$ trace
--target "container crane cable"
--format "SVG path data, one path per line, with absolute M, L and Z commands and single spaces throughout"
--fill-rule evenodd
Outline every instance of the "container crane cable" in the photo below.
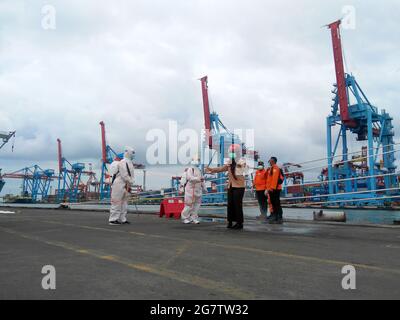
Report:
M 322 161 L 327 160 L 330 158 L 333 159 L 347 155 L 350 155 L 360 153 L 360 151 L 353 151 L 355 152 L 350 152 L 343 154 L 336 155 L 331 157 L 327 157 L 310 160 L 298 163 L 299 165 L 310 164 L 308 163 L 318 162 Z M 395 145 L 400 145 L 400 143 L 392 143 L 394 144 L 390 144 L 386 145 L 386 147 L 397 146 Z M 373 147 L 372 150 L 376 150 L 382 148 L 380 147 Z
M 318 205 L 338 203 L 350 203 L 356 201 L 363 201 L 381 199 L 396 199 L 400 198 L 400 196 L 396 195 L 383 196 L 370 198 L 368 194 L 365 198 L 348 199 L 334 200 L 329 200 L 317 202 L 303 202 L 287 203 L 291 200 L 311 199 L 316 198 L 322 198 L 337 195 L 339 194 L 324 194 L 322 195 L 309 196 L 299 197 L 284 197 L 280 200 L 285 201 L 285 204 L 290 205 Z M 180 190 L 175 190 L 177 191 L 164 193 L 165 192 L 150 193 L 149 191 L 136 193 L 133 195 L 139 196 L 137 200 L 144 199 L 163 199 L 167 196 L 170 195 L 175 198 L 183 198 L 183 195 L 175 195 Z M 372 190 L 366 190 L 364 191 L 348 192 L 339 195 L 352 194 L 359 194 L 368 193 Z M 371 191 L 396 191 L 400 190 L 400 188 L 396 188 L 378 189 Z M 367 177 L 356 177 L 354 178 L 337 180 L 337 181 L 352 180 L 362 179 Z M 212 205 L 226 205 L 226 202 L 221 202 L 209 204 Z M 226 191 L 222 191 L 224 192 L 210 193 L 213 195 L 226 193 Z M 244 203 L 249 203 L 254 204 L 254 199 L 249 201 L 244 201 Z M 160 196 L 160 198 L 154 198 L 154 196 Z M 245 189 L 248 191 L 253 191 L 250 189 Z M 399 174 L 399 171 L 393 174 Z
M 301 170 L 302 172 L 306 171 L 310 171 L 323 168 L 327 166 L 327 164 L 323 164 L 325 165 L 321 165 L 313 167 L 305 168 Z M 389 154 L 399 152 L 400 150 L 400 149 L 396 149 L 389 151 L 380 153 L 379 155 Z M 349 159 L 351 160 L 341 161 L 338 163 L 342 164 L 347 163 L 354 162 L 354 159 Z M 361 157 L 357 160 L 367 159 L 370 157 L 368 156 L 364 156 L 366 157 Z M 294 173 L 298 172 L 300 170 L 295 170 L 297 171 L 286 172 L 287 174 Z
M 213 104 L 212 94 L 210 94 L 210 90 L 207 86 L 208 93 L 208 97 L 210 109 L 210 113 L 215 113 L 214 102 Z M 222 122 L 218 117 L 219 123 L 219 124 L 228 134 L 233 135 L 233 134 Z
M 395 175 L 399 173 L 390 173 L 388 174 L 379 174 L 372 176 L 361 176 L 353 178 L 341 179 L 329 181 L 332 182 L 336 182 L 336 181 L 340 182 L 361 179 L 376 177 Z M 158 171 L 147 170 L 147 172 L 155 175 L 164 176 L 170 176 L 170 174 L 166 173 L 162 173 Z M 323 181 L 317 180 L 319 181 L 315 181 L 308 183 L 304 183 L 297 186 L 304 186 L 311 185 L 317 183 L 328 183 L 328 181 Z M 323 166 L 319 166 L 302 169 L 301 172 L 314 170 L 317 169 L 323 168 L 327 165 L 321 165 Z M 395 150 L 388 151 L 381 154 L 381 155 L 386 154 L 394 153 L 400 151 L 400 149 L 393 149 Z M 341 161 L 340 163 L 346 163 L 354 161 L 353 159 L 345 161 Z M 297 171 L 286 172 L 285 174 L 287 174 L 299 172 L 299 170 L 295 170 Z M 217 179 L 206 180 L 209 181 L 217 181 L 223 178 L 215 178 Z M 362 157 L 357 160 L 364 159 L 368 159 L 368 156 L 364 157 Z M 398 145 L 399 143 L 395 144 Z
M 305 162 L 299 163 L 300 165 L 305 164 L 327 160 L 330 158 L 333 160 L 335 158 L 341 157 L 347 155 L 355 154 L 359 154 L 361 152 L 359 151 L 354 151 L 356 152 L 352 152 L 334 156 L 330 157 L 327 157 L 314 160 L 307 161 Z M 309 171 L 315 169 L 322 168 L 326 166 L 326 164 L 323 165 L 307 168 L 300 170 L 303 171 Z M 400 151 L 400 149 L 395 149 L 390 151 L 380 153 L 380 154 L 377 155 L 381 155 L 388 154 L 398 152 Z M 395 144 L 390 144 L 385 147 L 400 145 L 400 143 L 393 143 Z M 351 162 L 355 160 L 353 159 L 345 161 L 340 161 L 340 163 L 342 163 Z M 380 147 L 375 147 L 371 150 L 376 150 L 382 148 Z M 368 159 L 369 155 L 365 157 L 361 157 L 360 159 Z M 299 170 L 292 172 L 287 172 L 290 173 L 299 172 L 297 171 Z
M 329 181 L 317 181 L 313 183 L 308 183 L 296 184 L 296 186 L 312 186 L 318 183 L 322 185 L 334 182 L 341 182 L 359 180 L 363 179 L 367 179 L 375 177 L 382 177 L 395 175 L 399 175 L 400 171 L 396 172 L 387 174 L 380 174 L 369 176 L 361 176 L 349 178 L 341 179 L 337 179 Z M 151 196 L 158 195 L 171 195 L 175 194 L 178 190 L 171 192 L 160 192 L 148 194 L 151 192 L 147 191 L 135 193 L 135 195 L 143 195 L 143 194 Z M 350 194 L 354 194 L 370 192 L 375 191 L 399 190 L 400 188 L 390 188 L 386 189 L 367 190 L 363 191 L 349 192 L 342 193 L 339 195 Z M 281 198 L 289 200 L 292 199 L 298 200 L 297 199 L 309 198 L 322 197 L 322 195 L 317 195 L 315 196 L 291 197 Z M 225 179 L 224 178 L 219 178 L 207 181 L 215 181 Z M 217 194 L 221 194 L 226 193 L 225 192 L 210 193 L 214 195 Z M 227 185 L 226 181 L 224 183 L 216 185 L 217 186 Z M 338 194 L 330 194 L 330 196 L 336 195 Z M 284 189 L 288 187 L 285 185 Z M 247 177 L 246 180 L 250 180 Z M 245 190 L 251 190 L 250 188 Z
M 310 185 L 311 186 L 316 184 L 314 183 L 319 183 L 322 185 L 333 182 L 340 182 L 358 180 L 364 179 L 368 179 L 374 177 L 383 177 L 388 176 L 399 175 L 400 172 L 393 172 L 395 173 L 382 174 L 378 174 L 371 176 L 361 176 L 343 179 L 339 179 L 330 181 L 322 181 L 320 180 L 313 183 L 302 183 L 295 186 L 306 186 Z M 149 196 L 160 195 L 165 196 L 169 194 L 174 195 L 180 190 L 175 191 L 166 193 L 154 193 L 150 194 L 147 192 L 136 193 L 136 195 L 146 194 Z M 285 198 L 283 199 L 287 200 L 294 200 L 312 198 L 318 198 L 319 195 L 315 196 L 295 197 Z M 344 194 L 361 194 L 367 192 L 371 192 L 371 189 L 366 191 L 361 191 L 346 193 Z M 400 190 L 397 188 L 390 188 L 388 189 L 378 189 L 374 191 L 396 190 Z M 216 178 L 218 179 L 206 180 L 209 181 L 220 181 L 225 178 Z M 226 182 L 225 182 L 217 186 L 226 185 Z M 217 194 L 216 192 L 211 194 Z M 218 192 L 221 193 L 226 193 L 224 192 Z M 142 198 L 147 198 L 146 196 Z

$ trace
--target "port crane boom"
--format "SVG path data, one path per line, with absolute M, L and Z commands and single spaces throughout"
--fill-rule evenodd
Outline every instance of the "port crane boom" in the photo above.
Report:
M 16 131 L 6 132 L 0 131 L 0 149 L 13 137 L 15 137 Z
M 337 201 L 342 199 L 348 201 L 354 199 L 354 205 L 384 205 L 384 200 L 380 198 L 382 193 L 377 192 L 377 187 L 387 190 L 397 187 L 395 172 L 396 171 L 394 152 L 394 134 L 392 122 L 393 119 L 383 108 L 379 114 L 377 106 L 372 105 L 353 75 L 345 72 L 342 49 L 342 40 L 340 30 L 340 20 L 327 25 L 331 32 L 336 78 L 336 83 L 332 91 L 334 95 L 330 114 L 327 118 L 327 150 L 328 166 L 327 171 L 328 179 L 328 188 L 327 193 L 331 194 L 329 200 Z M 348 157 L 348 133 L 355 134 L 357 141 L 366 141 L 367 145 L 362 151 L 365 155 L 360 160 L 365 164 L 361 167 L 354 164 Z M 338 162 L 334 163 L 335 156 L 341 141 L 342 157 Z M 332 141 L 333 129 L 337 124 L 340 128 L 336 141 Z M 368 194 L 357 195 L 353 193 L 361 190 L 359 189 L 370 190 Z M 393 194 L 393 191 L 385 191 L 386 196 Z M 341 179 L 348 179 L 343 183 L 337 183 Z M 352 177 L 360 177 L 355 181 L 351 181 Z M 384 185 L 377 182 L 384 179 Z M 368 176 L 364 180 L 361 176 Z M 344 205 L 346 201 L 338 204 Z M 382 158 L 378 159 L 381 152 Z M 373 200 L 361 200 L 364 198 Z M 353 194 L 345 195 L 352 192 Z

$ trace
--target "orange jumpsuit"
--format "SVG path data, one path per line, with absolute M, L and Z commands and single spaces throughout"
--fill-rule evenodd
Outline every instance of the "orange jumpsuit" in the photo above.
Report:
M 254 188 L 255 188 L 261 216 L 267 217 L 268 209 L 268 198 L 266 194 L 265 193 L 266 188 L 267 172 L 264 168 L 260 170 L 256 170 L 253 183 Z
M 261 191 L 266 190 L 267 176 L 267 170 L 263 169 L 264 170 L 258 170 L 256 171 L 253 183 L 254 187 L 256 190 L 257 191 Z
M 282 219 L 282 210 L 280 202 L 280 193 L 282 189 L 282 184 L 279 184 L 278 181 L 279 178 L 283 179 L 284 178 L 281 173 L 280 169 L 276 164 L 269 168 L 269 172 L 267 182 L 270 206 L 271 210 L 272 208 L 271 215 L 272 213 L 277 220 Z

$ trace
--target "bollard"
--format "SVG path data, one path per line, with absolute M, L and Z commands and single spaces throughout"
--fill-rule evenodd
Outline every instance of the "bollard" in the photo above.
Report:
M 314 221 L 321 221 L 340 222 L 346 222 L 346 216 L 345 212 L 327 211 L 325 212 L 322 210 L 318 211 L 314 211 L 313 214 Z

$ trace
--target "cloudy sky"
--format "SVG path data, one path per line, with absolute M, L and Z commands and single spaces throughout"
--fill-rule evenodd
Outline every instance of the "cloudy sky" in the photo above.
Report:
M 103 0 L 47 0 L 0 0 L 0 130 L 16 130 L 15 150 L 11 153 L 11 143 L 0 151 L 0 167 L 9 172 L 36 163 L 44 167 L 56 168 L 56 139 L 61 137 L 65 156 L 70 160 L 91 162 L 97 170 L 100 164 L 100 120 L 106 121 L 108 141 L 117 151 L 127 144 L 137 149 L 137 162 L 146 163 L 146 151 L 150 144 L 145 139 L 147 131 L 156 128 L 167 129 L 169 120 L 178 122 L 179 129 L 192 128 L 199 131 L 203 125 L 201 94 L 199 78 L 208 74 L 212 106 L 229 128 L 254 128 L 256 147 L 264 158 L 274 154 L 282 161 L 298 162 L 324 157 L 326 153 L 325 120 L 330 110 L 332 85 L 335 81 L 330 32 L 321 26 L 345 16 L 343 6 L 353 6 L 355 10 L 355 28 L 343 30 L 344 47 L 348 68 L 356 77 L 372 102 L 380 108 L 384 108 L 394 116 L 395 131 L 400 133 L 400 110 L 398 106 L 400 75 L 400 4 L 399 0 L 369 1 L 347 1 L 189 0 L 120 0 L 111 2 Z M 180 168 L 172 167 L 149 168 L 149 187 L 159 187 L 161 183 L 168 184 L 170 175 L 180 172 Z M 52 5 L 56 12 L 55 29 L 42 28 L 47 11 L 42 11 L 45 5 Z M 6 192 L 16 185 L 10 182 Z M 356 149 L 360 147 L 354 142 L 350 142 Z

